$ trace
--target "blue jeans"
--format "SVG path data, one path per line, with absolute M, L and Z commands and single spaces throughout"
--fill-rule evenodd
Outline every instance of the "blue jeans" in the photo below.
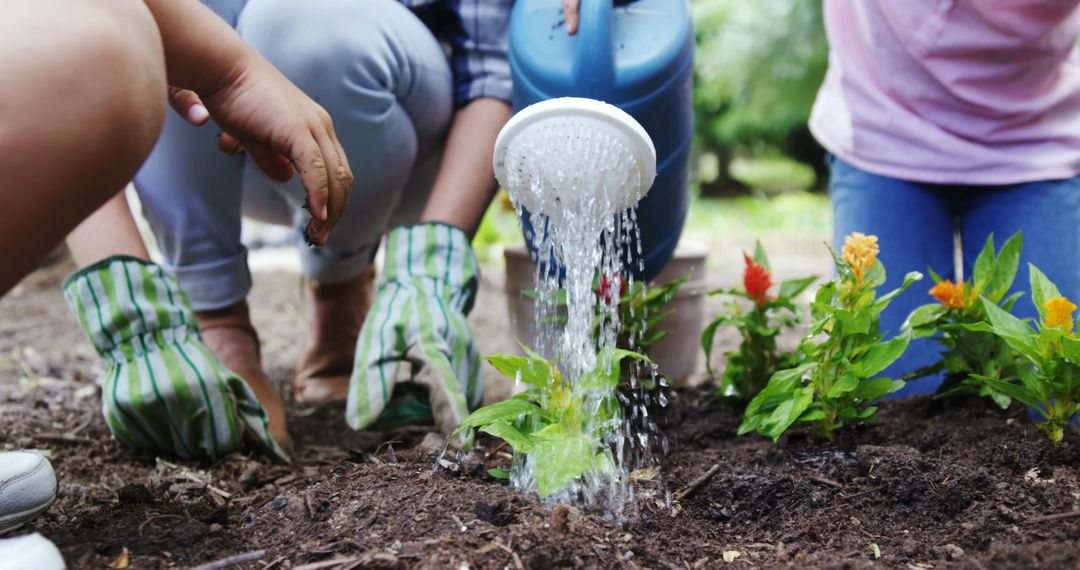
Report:
M 969 278 L 975 259 L 991 232 L 997 249 L 1016 231 L 1023 231 L 1024 246 L 1012 292 L 1024 291 L 1013 312 L 1021 318 L 1036 318 L 1037 312 L 1031 301 L 1027 266 L 1030 262 L 1041 269 L 1071 301 L 1080 299 L 1080 177 L 1002 186 L 966 186 L 917 183 L 873 175 L 832 156 L 830 186 L 835 220 L 834 243 L 841 244 L 845 235 L 856 231 L 879 236 L 880 258 L 889 275 L 879 294 L 899 286 L 906 272 L 918 270 L 927 276 L 896 298 L 882 315 L 881 327 L 889 336 L 898 332 L 907 315 L 916 307 L 934 300 L 927 293 L 932 284 L 927 269 L 931 268 L 944 278 L 956 279 L 954 268 L 954 232 L 960 231 L 963 274 Z M 930 338 L 913 341 L 905 354 L 881 375 L 894 378 L 939 360 L 942 346 Z M 912 382 L 891 397 L 933 392 L 943 380 L 943 373 Z

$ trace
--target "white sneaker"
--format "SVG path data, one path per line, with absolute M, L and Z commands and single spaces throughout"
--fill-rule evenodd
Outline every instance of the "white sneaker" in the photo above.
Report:
M 40 570 L 66 570 L 66 566 L 58 549 L 52 542 L 37 533 L 6 539 L 0 539 L 0 570 L 23 570 L 27 569 Z
M 0 452 L 0 536 L 28 522 L 46 510 L 57 496 L 58 484 L 55 473 L 47 459 L 38 453 L 30 452 Z

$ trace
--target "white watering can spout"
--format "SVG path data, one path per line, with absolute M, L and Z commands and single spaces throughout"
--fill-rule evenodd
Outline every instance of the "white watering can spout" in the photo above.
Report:
M 548 100 L 529 106 L 512 117 L 497 136 L 493 161 L 496 176 L 515 204 L 537 214 L 554 219 L 580 215 L 609 216 L 636 205 L 650 189 L 656 176 L 656 152 L 651 139 L 641 125 L 629 115 L 615 106 L 591 99 L 567 97 Z

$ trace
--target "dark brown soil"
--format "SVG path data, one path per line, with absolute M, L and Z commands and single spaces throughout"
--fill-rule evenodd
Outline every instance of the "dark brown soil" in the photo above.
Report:
M 47 448 L 62 482 L 59 500 L 33 527 L 59 544 L 71 568 L 103 568 L 127 554 L 131 568 L 189 567 L 261 549 L 262 556 L 242 568 L 550 568 L 559 567 L 650 568 L 781 567 L 804 568 L 1080 568 L 1080 516 L 1048 521 L 1038 517 L 1080 511 L 1080 430 L 1071 428 L 1062 447 L 1051 447 L 1021 411 L 1002 413 L 979 399 L 941 404 L 923 397 L 883 405 L 878 424 L 847 432 L 835 445 L 817 445 L 795 435 L 777 445 L 758 437 L 735 437 L 738 415 L 692 393 L 676 397 L 669 409 L 670 452 L 657 473 L 640 482 L 638 507 L 620 524 L 597 514 L 546 505 L 488 477 L 486 467 L 507 465 L 507 459 L 482 440 L 480 450 L 433 471 L 441 442 L 419 429 L 389 434 L 354 433 L 345 426 L 339 407 L 316 409 L 291 407 L 297 462 L 291 468 L 236 454 L 214 464 L 174 463 L 132 453 L 112 441 L 99 415 L 97 390 L 91 382 L 97 362 L 68 315 L 55 286 L 61 270 L 34 276 L 0 304 L 0 449 Z M 287 275 L 261 276 L 252 303 L 268 349 L 268 366 L 276 380 L 287 382 L 300 334 L 296 319 L 299 296 Z M 716 465 L 713 475 L 680 500 L 667 501 Z M 476 317 L 482 323 L 497 320 L 498 311 Z

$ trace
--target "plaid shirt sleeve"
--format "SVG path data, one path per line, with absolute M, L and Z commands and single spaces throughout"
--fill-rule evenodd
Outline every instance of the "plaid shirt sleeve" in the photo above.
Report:
M 455 88 L 454 99 L 458 108 L 479 97 L 490 97 L 509 102 L 511 98 L 511 77 L 508 56 L 508 34 L 513 0 L 398 0 L 417 12 L 440 41 L 448 44 L 451 50 L 450 56 Z

